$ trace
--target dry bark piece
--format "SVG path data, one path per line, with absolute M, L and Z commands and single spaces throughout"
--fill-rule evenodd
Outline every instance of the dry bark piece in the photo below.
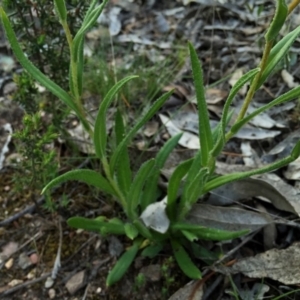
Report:
M 168 300 L 183 300 L 187 299 L 192 300 L 201 300 L 203 296 L 203 284 L 199 285 L 199 281 L 191 281 L 172 295 Z
M 216 271 L 227 275 L 230 274 L 242 273 L 246 276 L 253 278 L 263 278 L 267 277 L 280 282 L 287 285 L 293 284 L 300 284 L 300 270 L 299 266 L 300 260 L 300 242 L 296 242 L 291 246 L 289 248 L 280 250 L 276 249 L 273 249 L 261 254 L 243 259 L 240 260 L 232 266 L 228 267 L 219 266 L 212 268 Z
M 87 283 L 85 283 L 86 271 L 84 270 L 81 271 L 73 275 L 68 281 L 65 285 L 68 291 L 71 295 L 75 294 L 75 293 Z

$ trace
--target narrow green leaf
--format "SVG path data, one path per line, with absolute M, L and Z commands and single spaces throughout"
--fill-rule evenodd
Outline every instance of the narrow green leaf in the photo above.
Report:
M 125 229 L 125 233 L 128 238 L 132 240 L 133 240 L 138 236 L 139 232 L 136 227 L 132 224 L 130 223 L 126 223 L 124 229 Z
M 130 161 L 127 147 L 124 147 L 121 155 L 122 159 L 117 163 L 116 168 L 116 177 L 120 188 L 125 196 L 126 198 L 129 191 L 131 185 L 132 179 L 132 172 L 130 166 Z M 115 129 L 116 141 L 116 145 L 120 144 L 124 137 L 125 131 L 122 114 L 119 110 L 117 110 L 115 120 Z
M 134 78 L 137 78 L 137 76 L 129 76 L 117 82 L 117 83 L 111 88 L 102 101 L 99 108 L 95 123 L 94 134 L 94 142 L 96 154 L 100 159 L 102 159 L 106 157 L 106 146 L 107 142 L 106 123 L 106 118 L 107 110 L 114 99 L 114 98 L 118 92 L 124 85 L 126 83 Z
M 187 174 L 184 185 L 184 189 L 186 189 L 189 184 L 193 181 L 195 177 L 198 173 L 201 168 L 203 168 L 201 161 L 202 161 L 202 153 L 200 148 L 196 154 L 193 159 L 192 165 L 191 166 Z
M 183 198 L 187 201 L 188 201 L 190 205 L 194 204 L 198 199 L 202 192 L 208 176 L 209 175 L 209 171 L 208 168 L 201 168 L 198 173 L 195 177 L 193 181 L 188 185 L 184 191 Z
M 199 130 L 200 145 L 202 154 L 202 165 L 207 166 L 209 159 L 209 154 L 213 147 L 213 143 L 212 134 L 209 121 L 209 115 L 205 98 L 205 90 L 203 81 L 203 77 L 202 68 L 195 49 L 190 42 L 189 44 L 190 56 L 193 74 L 193 78 L 195 87 L 197 102 L 198 106 Z
M 191 243 L 191 247 L 193 255 L 193 257 L 195 257 L 198 259 L 200 259 L 208 265 L 212 265 L 213 263 L 219 259 L 219 256 L 214 252 L 207 249 L 207 247 L 205 247 L 205 242 L 203 247 L 197 243 Z
M 54 0 L 54 3 L 55 11 L 58 16 L 61 23 L 66 22 L 67 18 L 67 12 L 65 2 L 64 0 Z
M 81 23 L 85 24 L 90 17 L 91 12 L 94 10 L 99 1 L 97 0 L 92 0 L 90 4 L 89 5 L 88 9 L 85 16 L 84 17 L 83 22 Z
M 82 229 L 90 231 L 99 231 L 102 226 L 105 225 L 106 222 L 101 219 L 90 219 L 82 217 L 72 217 L 67 220 L 67 224 L 71 227 L 79 229 Z
M 123 148 L 127 146 L 129 142 L 132 138 L 137 132 L 148 120 L 152 118 L 155 114 L 162 106 L 172 93 L 174 91 L 171 91 L 161 96 L 151 107 L 146 113 L 144 116 L 143 116 L 138 120 L 136 122 L 134 126 L 124 138 L 120 144 L 118 146 L 116 150 L 113 154 L 110 161 L 110 168 L 112 172 L 114 171 L 116 163 L 117 163 L 121 155 Z
M 149 229 L 143 224 L 141 220 L 137 219 L 133 221 L 134 226 L 135 225 L 139 232 L 144 238 L 152 240 L 150 239 L 152 239 L 152 235 Z
M 116 146 L 120 144 L 122 141 L 124 137 L 125 133 L 125 128 L 122 114 L 120 110 L 118 108 L 115 117 L 115 126 L 114 131 L 115 129 L 116 142 Z
M 116 217 L 112 218 L 107 221 L 112 224 L 116 224 L 119 225 L 124 226 L 124 222 L 120 219 Z
M 77 59 L 76 61 L 77 67 L 77 82 L 78 94 L 81 95 L 82 95 L 83 78 L 84 68 L 84 39 L 83 39 L 79 41 L 77 53 L 75 54 Z
M 80 169 L 78 170 L 72 170 L 55 178 L 51 181 L 43 188 L 42 193 L 43 194 L 48 190 L 53 187 L 66 181 L 71 180 L 77 180 L 93 186 L 109 194 L 116 196 L 116 194 L 114 190 L 106 179 L 100 174 L 99 173 L 89 169 Z
M 194 236 L 199 239 L 209 240 L 220 241 L 224 240 L 228 240 L 240 237 L 250 232 L 249 230 L 233 231 L 222 230 L 214 228 L 210 228 L 193 224 L 191 224 L 183 222 L 178 222 L 173 225 L 172 228 L 173 229 L 179 230 L 186 236 L 186 233 L 189 232 L 187 235 L 191 238 Z
M 141 205 L 142 211 L 155 200 L 155 196 L 157 195 L 158 187 L 158 182 L 160 174 L 160 171 L 163 167 L 166 161 L 170 154 L 176 146 L 182 135 L 182 133 L 179 134 L 175 136 L 174 136 L 167 141 L 159 151 L 156 156 L 156 163 L 154 171 L 151 177 L 149 177 L 146 186 L 143 197 L 142 198 Z
M 246 172 L 235 173 L 222 176 L 216 178 L 206 183 L 203 193 L 206 193 L 217 188 L 218 187 L 230 182 L 236 181 L 242 179 L 255 175 L 261 174 L 274 171 L 275 170 L 285 166 L 294 161 L 299 157 L 300 153 L 300 141 L 299 141 L 294 148 L 291 155 L 278 161 L 274 163 L 258 169 L 253 170 Z
M 274 17 L 271 23 L 265 36 L 266 41 L 269 42 L 275 39 L 284 24 L 285 21 L 288 14 L 288 7 L 285 0 L 277 0 L 276 9 Z
M 266 66 L 261 76 L 257 86 L 258 90 L 264 82 L 265 82 L 267 78 L 278 63 L 285 55 L 288 51 L 293 43 L 296 39 L 300 33 L 300 26 L 298 26 L 298 27 L 283 37 L 272 49 L 268 58 Z
M 181 231 L 182 233 L 185 237 L 185 238 L 191 242 L 197 241 L 199 239 L 197 235 L 196 234 L 186 230 L 183 230 Z
M 209 172 L 208 168 L 201 168 L 196 175 L 193 180 L 188 183 L 186 183 L 183 190 L 183 194 L 180 200 L 179 211 L 179 218 L 181 221 L 190 210 L 192 206 L 198 199 L 203 193 L 203 191 Z
M 136 242 L 128 249 L 127 249 L 125 253 L 119 258 L 117 262 L 113 268 L 109 273 L 106 281 L 106 285 L 109 286 L 113 285 L 115 283 L 121 279 L 128 269 L 134 260 L 138 252 L 141 241 Z
M 151 258 L 151 259 L 157 256 L 159 253 L 163 248 L 163 244 L 159 243 L 155 244 L 152 244 L 147 247 L 141 252 L 141 256 Z
M 183 178 L 187 173 L 191 166 L 193 162 L 193 158 L 190 159 L 185 161 L 179 164 L 172 174 L 169 180 L 168 187 L 168 191 L 167 210 L 167 214 L 171 221 L 174 221 L 176 217 L 177 213 L 177 205 L 176 201 L 179 193 L 179 190 L 181 186 L 181 182 Z
M 247 116 L 237 123 L 233 125 L 230 131 L 233 134 L 237 133 L 241 128 L 256 116 L 261 113 L 277 105 L 282 104 L 286 102 L 291 100 L 296 99 L 300 96 L 300 86 L 298 86 L 289 91 L 275 99 L 263 106 L 259 108 Z
M 0 13 L 3 24 L 8 40 L 15 55 L 17 59 L 24 68 L 32 77 L 56 96 L 59 98 L 80 117 L 80 114 L 75 104 L 69 94 L 65 91 L 59 86 L 52 81 L 46 76 L 30 62 L 24 54 L 18 42 L 15 34 L 12 28 L 8 18 L 2 7 L 0 9 Z
M 202 277 L 200 271 L 195 265 L 192 261 L 188 254 L 182 246 L 176 240 L 172 239 L 171 242 L 175 258 L 179 266 L 185 275 L 192 279 L 199 279 Z
M 98 1 L 93 0 L 91 3 L 80 28 L 76 34 L 74 38 L 73 43 L 74 48 L 73 50 L 75 54 L 76 52 L 76 57 L 78 57 L 78 53 L 80 45 L 81 44 L 84 37 L 84 35 L 87 31 L 89 29 L 93 26 L 101 14 L 108 1 L 109 0 L 104 0 L 97 8 L 96 5 Z
M 299 155 L 300 157 L 300 141 L 298 141 L 294 147 L 291 153 L 291 156 L 294 160 L 298 159 Z
M 111 223 L 104 221 L 101 219 L 89 219 L 82 217 L 70 217 L 67 222 L 70 227 L 87 230 L 90 231 L 96 231 L 100 232 L 104 231 L 105 233 L 121 235 L 124 235 L 125 233 L 124 225 L 123 224 L 119 224 Z
M 140 203 L 140 199 L 142 194 L 142 191 L 147 180 L 152 174 L 153 172 L 153 168 L 155 164 L 155 159 L 151 159 L 151 160 L 146 161 L 140 168 L 135 176 L 135 177 L 130 188 L 127 199 L 128 207 L 129 211 L 131 211 L 133 215 L 135 213 L 134 212 Z

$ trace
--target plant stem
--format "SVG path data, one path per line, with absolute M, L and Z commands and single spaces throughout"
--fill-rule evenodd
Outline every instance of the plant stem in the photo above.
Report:
M 244 118 L 245 115 L 252 100 L 261 76 L 266 66 L 269 55 L 273 45 L 273 39 L 272 41 L 266 42 L 266 43 L 261 61 L 259 65 L 260 70 L 256 75 L 253 80 L 247 93 L 246 97 L 244 101 L 241 109 L 235 122 L 235 124 L 237 123 Z M 234 134 L 230 131 L 225 136 L 227 142 L 232 136 Z
M 118 196 L 118 197 L 123 208 L 126 213 L 127 214 L 128 214 L 127 209 L 127 203 L 125 198 L 123 194 L 113 177 L 110 170 L 109 164 L 105 156 L 102 159 L 101 157 L 101 162 L 103 166 L 104 172 L 107 179 L 115 191 Z
M 89 134 L 91 138 L 92 140 L 93 138 L 93 131 L 89 125 L 88 121 L 86 119 L 86 114 L 83 106 L 81 100 L 81 95 L 79 95 L 78 82 L 77 80 L 78 76 L 78 71 L 76 57 L 74 57 L 73 44 L 73 40 L 71 32 L 69 27 L 66 21 L 62 21 L 64 22 L 61 22 L 63 28 L 65 32 L 70 51 L 70 64 L 72 80 L 74 92 L 72 96 L 74 97 L 74 101 L 77 107 L 80 114 L 78 117 L 80 118 L 83 124 L 83 125 Z
M 295 9 L 298 4 L 299 6 L 300 0 L 293 0 L 288 6 L 288 15 Z

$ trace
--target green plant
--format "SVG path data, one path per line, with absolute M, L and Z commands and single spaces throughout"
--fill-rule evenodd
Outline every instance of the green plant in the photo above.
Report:
M 44 124 L 41 116 L 39 112 L 32 114 L 26 114 L 23 118 L 23 129 L 14 133 L 13 137 L 19 141 L 17 145 L 18 151 L 22 158 L 20 163 L 18 164 L 13 176 L 15 190 L 21 192 L 25 189 L 31 191 L 29 196 L 34 203 L 37 197 L 40 193 L 44 185 L 51 180 L 56 177 L 58 169 L 58 165 L 56 161 L 56 151 L 50 147 L 56 137 L 57 138 L 53 125 L 47 126 L 47 130 L 44 130 Z M 54 206 L 51 200 L 49 191 L 45 196 L 45 205 L 48 210 L 53 210 Z
M 135 280 L 134 287 L 135 291 L 139 291 L 143 289 L 146 283 L 146 278 L 144 274 L 143 273 L 139 273 L 135 278 Z
M 9 41 L 16 56 L 25 69 L 39 82 L 47 88 L 74 111 L 93 140 L 96 154 L 102 165 L 102 172 L 87 169 L 70 171 L 56 178 L 47 184 L 43 191 L 47 191 L 54 186 L 67 180 L 79 180 L 96 187 L 110 195 L 119 203 L 123 210 L 123 218 L 107 219 L 104 215 L 94 219 L 73 217 L 68 220 L 68 224 L 73 227 L 96 231 L 102 234 L 114 234 L 127 236 L 133 243 L 119 259 L 107 277 L 107 286 L 111 285 L 121 279 L 141 248 L 143 256 L 154 257 L 162 250 L 165 244 L 171 244 L 175 259 L 182 271 L 190 278 L 201 278 L 201 273 L 188 254 L 186 248 L 197 239 L 216 240 L 224 240 L 236 238 L 247 233 L 247 231 L 230 232 L 191 224 L 186 218 L 194 203 L 204 194 L 224 184 L 257 174 L 273 171 L 295 160 L 300 154 L 300 142 L 296 145 L 289 156 L 275 163 L 256 170 L 217 177 L 214 173 L 216 157 L 220 154 L 225 144 L 241 127 L 258 114 L 274 106 L 296 98 L 300 95 L 300 87 L 295 88 L 246 116 L 247 109 L 256 91 L 260 87 L 300 33 L 300 26 L 289 33 L 273 46 L 274 41 L 287 16 L 293 10 L 288 8 L 283 0 L 278 0 L 275 16 L 265 36 L 266 43 L 262 59 L 258 68 L 250 71 L 239 80 L 232 89 L 225 104 L 221 121 L 214 131 L 210 127 L 204 92 L 202 69 L 195 50 L 190 43 L 189 48 L 198 105 L 200 146 L 201 150 L 191 159 L 180 163 L 171 176 L 165 198 L 157 203 L 158 181 L 160 171 L 170 153 L 175 147 L 181 135 L 177 135 L 166 142 L 155 158 L 147 161 L 141 166 L 137 173 L 133 174 L 130 166 L 127 145 L 137 132 L 161 107 L 172 92 L 166 93 L 157 100 L 145 114 L 140 117 L 129 131 L 125 132 L 123 118 L 120 112 L 115 113 L 115 151 L 110 154 L 107 148 L 106 112 L 120 89 L 136 76 L 126 77 L 115 84 L 108 92 L 100 104 L 94 127 L 87 120 L 82 101 L 83 41 L 85 32 L 89 29 L 99 16 L 108 0 L 103 1 L 101 5 L 97 7 L 97 1 L 93 0 L 85 16 L 81 27 L 73 38 L 68 28 L 66 7 L 63 0 L 54 0 L 55 10 L 64 29 L 70 49 L 70 92 L 65 91 L 32 65 L 21 50 L 5 12 L 1 9 L 0 14 Z M 230 105 L 240 88 L 250 80 L 250 87 L 239 115 L 227 133 L 226 127 L 231 117 Z
M 172 257 L 170 257 L 166 259 L 161 266 L 161 273 L 163 282 L 162 291 L 162 295 L 164 299 L 167 299 L 170 295 L 170 288 L 175 281 L 175 276 L 176 275 L 172 274 L 172 268 L 174 265 L 174 258 Z

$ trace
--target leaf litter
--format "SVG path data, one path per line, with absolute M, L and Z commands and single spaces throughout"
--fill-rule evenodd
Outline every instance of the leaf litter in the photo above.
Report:
M 232 79 L 233 70 L 241 66 L 244 72 L 253 67 L 253 62 L 261 51 L 256 42 L 257 35 L 264 31 L 267 18 L 271 16 L 267 9 L 274 7 L 266 4 L 266 11 L 259 12 L 259 4 L 249 3 L 253 10 L 244 8 L 241 1 L 183 1 L 177 1 L 169 5 L 147 0 L 147 10 L 136 1 L 116 0 L 105 12 L 106 19 L 99 21 L 99 27 L 107 27 L 110 35 L 115 36 L 114 42 L 128 48 L 131 43 L 136 54 L 159 49 L 161 58 L 166 58 L 178 36 L 194 40 L 201 56 L 207 83 L 213 83 L 227 76 Z M 239 229 L 247 227 L 254 231 L 272 224 L 272 220 L 267 217 L 275 211 L 269 209 L 270 203 L 282 219 L 288 215 L 299 216 L 298 197 L 298 188 L 272 173 L 269 177 L 252 178 L 248 181 L 236 183 L 221 190 L 217 190 L 209 196 L 208 204 L 197 204 L 191 218 L 202 219 L 203 224 L 207 226 L 210 224 L 219 228 L 235 228 Z M 284 121 L 289 118 L 288 111 L 296 106 L 290 105 L 285 110 L 281 107 L 255 119 L 254 123 L 236 136 L 232 143 L 239 153 L 228 149 L 217 166 L 217 172 L 227 173 L 236 170 L 248 170 L 258 163 L 264 164 L 268 158 L 274 161 L 288 153 L 294 141 L 300 136 L 297 132 L 291 139 L 286 129 L 289 124 Z M 295 255 L 296 262 L 299 247 L 297 242 L 287 249 L 273 250 L 251 257 L 260 259 L 261 264 L 253 262 L 250 269 L 251 276 L 241 267 L 236 272 L 255 278 L 269 277 L 285 284 L 299 283 L 296 278 L 298 274 L 286 255 Z M 199 149 L 198 131 L 196 127 L 197 121 L 192 115 L 192 109 L 187 113 L 176 105 L 166 111 L 170 118 L 164 112 L 159 117 L 166 126 L 169 136 L 181 131 L 187 137 L 180 142 L 181 148 L 176 153 L 176 163 L 191 149 Z M 278 87 L 282 90 L 298 81 L 292 70 L 287 69 L 284 75 L 278 73 L 277 80 L 271 80 L 269 85 L 260 89 L 256 105 L 260 105 L 269 101 L 271 96 L 277 93 Z M 217 107 L 222 107 L 230 84 L 228 79 L 206 89 L 208 102 L 211 106 L 211 122 L 218 122 Z M 189 68 L 188 63 L 178 73 L 177 82 L 167 82 L 166 86 L 177 86 L 180 94 L 179 106 L 193 99 L 193 88 L 183 78 L 188 76 Z M 147 139 L 160 134 L 156 122 L 145 127 L 141 135 Z M 97 250 L 88 242 L 81 251 L 85 256 L 78 252 L 77 261 L 87 262 L 87 254 Z M 243 152 L 247 157 L 255 153 L 258 157 L 244 165 L 234 163 L 241 163 L 237 155 Z M 283 172 L 288 180 L 299 180 L 299 174 L 289 167 Z M 98 29 L 95 33 L 88 53 L 92 54 L 103 31 Z M 267 210 L 252 211 L 243 206 L 245 199 L 248 207 L 256 209 L 255 201 L 259 201 Z M 288 278 L 288 268 L 283 265 L 285 259 L 294 274 L 295 280 Z M 81 233 L 75 233 L 71 238 L 85 243 Z M 87 215 L 95 215 L 95 210 L 90 202 Z M 55 257 L 50 258 L 47 265 L 47 270 L 51 270 Z M 87 264 L 97 265 L 97 258 L 90 257 Z M 215 18 L 215 23 L 211 22 L 216 8 L 221 19 Z M 124 292 L 121 296 L 134 298 L 133 292 Z M 202 299 L 203 285 L 198 288 L 198 298 Z M 287 138 L 278 149 L 272 151 L 283 138 Z M 154 147 L 163 142 L 163 138 L 156 138 Z M 89 148 L 81 148 L 82 153 L 91 153 Z M 248 143 L 242 152 L 240 147 L 247 139 Z M 104 241 L 100 251 L 106 251 L 107 246 Z M 251 287 L 239 290 L 246 293 L 251 291 Z M 22 226 L 27 223 L 20 220 L 15 225 Z M 154 63 L 158 57 L 156 53 L 150 60 Z M 182 299 L 191 299 L 189 291 Z M 86 203 L 80 207 L 80 212 L 87 208 Z M 62 272 L 68 269 L 62 261 Z M 278 265 L 287 273 L 279 273 Z M 238 105 L 240 99 L 235 99 L 234 108 Z M 36 225 L 32 228 L 41 229 L 40 225 L 27 221 Z M 174 117 L 172 109 L 178 112 Z M 75 133 L 75 139 L 82 133 Z M 232 164 L 226 164 L 230 157 Z M 73 200 L 80 198 L 73 194 Z M 273 263 L 275 272 L 271 273 Z M 13 285 L 6 280 L 4 284 Z M 82 270 L 87 270 L 83 263 Z M 123 285 L 130 291 L 130 286 Z M 67 290 L 63 296 L 69 295 Z M 83 143 L 88 143 L 83 137 Z M 143 21 L 150 14 L 149 19 Z M 245 148 L 249 149 L 246 155 Z M 161 294 L 155 298 L 160 299 Z M 87 43 L 91 42 L 91 36 Z M 281 175 L 280 170 L 276 174 Z M 97 284 L 93 284 L 96 290 Z M 64 239 L 68 240 L 67 234 Z M 280 280 L 281 275 L 284 279 Z

